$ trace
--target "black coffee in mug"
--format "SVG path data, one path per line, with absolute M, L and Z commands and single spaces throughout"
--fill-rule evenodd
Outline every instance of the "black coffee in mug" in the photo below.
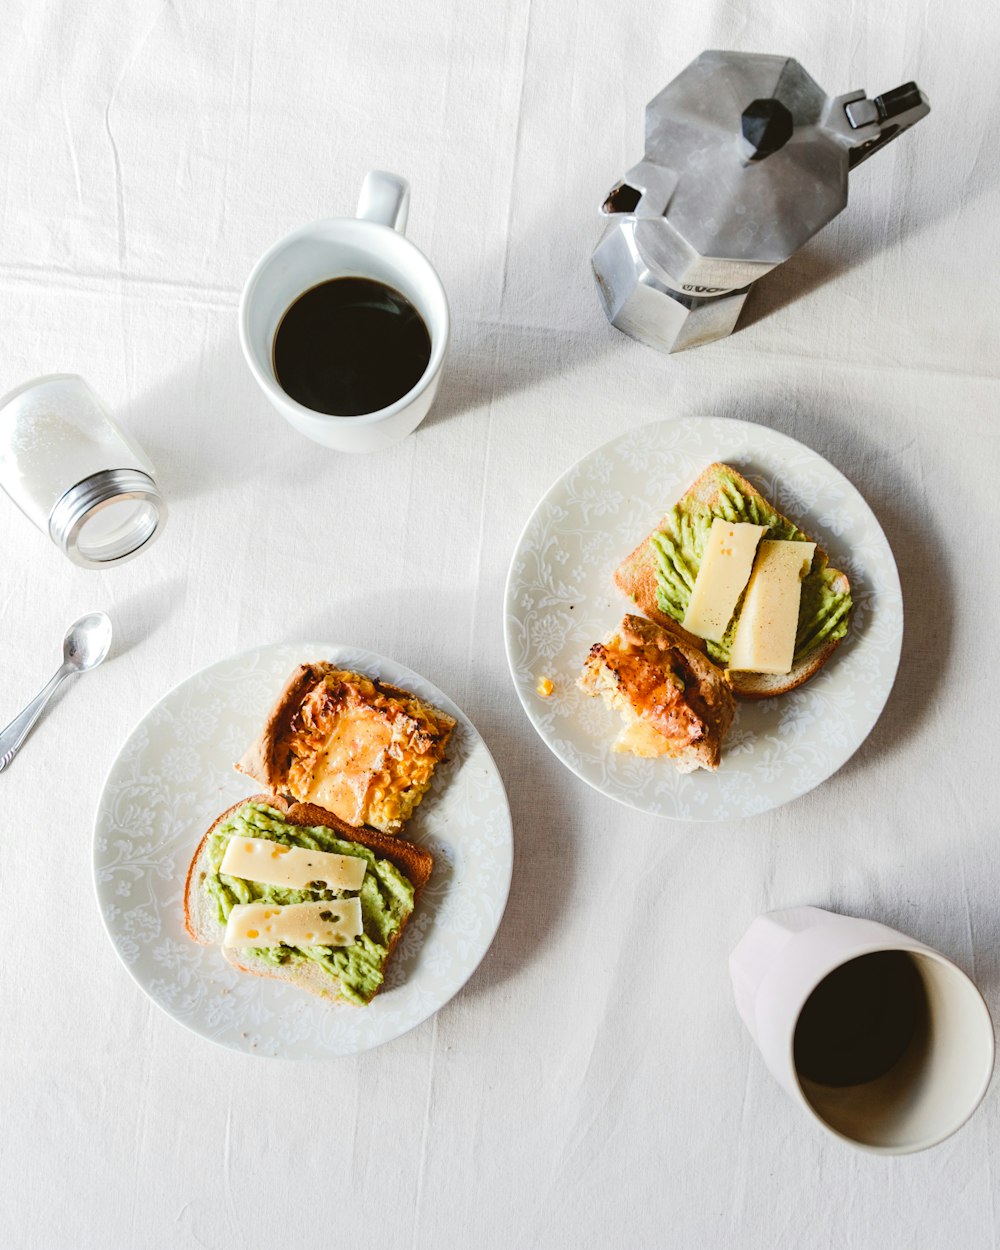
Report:
M 401 292 L 379 281 L 360 277 L 342 277 L 325 281 L 305 292 L 284 312 L 273 342 L 273 368 L 280 386 L 296 402 L 320 414 L 354 416 L 385 409 L 408 393 L 424 375 L 431 357 L 431 339 L 426 325 L 416 308 Z
M 824 978 L 809 997 L 799 1017 L 794 1034 L 794 1063 L 799 1076 L 827 1086 L 840 1087 L 861 1085 L 881 1077 L 898 1063 L 916 1038 L 927 1026 L 927 998 L 922 979 L 909 953 L 898 949 L 861 955 L 838 968 Z

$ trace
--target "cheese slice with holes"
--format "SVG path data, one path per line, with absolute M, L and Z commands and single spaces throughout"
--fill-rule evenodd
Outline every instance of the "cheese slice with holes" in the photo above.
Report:
M 229 839 L 219 870 L 229 876 L 269 885 L 294 889 L 321 888 L 332 890 L 359 890 L 366 871 L 366 861 L 359 857 L 288 846 L 268 839 L 234 836 Z
M 718 642 L 723 639 L 741 594 L 749 579 L 759 541 L 767 527 L 746 523 L 731 523 L 719 518 L 714 518 L 686 613 L 682 625 L 692 634 Z
M 314 901 L 283 906 L 264 902 L 234 905 L 229 915 L 223 945 L 227 947 L 320 946 L 348 946 L 362 933 L 360 898 L 352 897 L 327 901 Z
M 760 544 L 734 636 L 729 663 L 730 670 L 786 675 L 792 669 L 801 595 L 802 578 L 810 571 L 816 543 L 794 541 L 764 540 Z

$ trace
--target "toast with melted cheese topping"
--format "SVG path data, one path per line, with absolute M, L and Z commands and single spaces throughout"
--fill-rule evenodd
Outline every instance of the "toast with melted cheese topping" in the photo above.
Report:
M 315 804 L 355 827 L 367 825 L 388 835 L 398 834 L 428 789 L 456 724 L 454 719 L 410 693 L 364 675 L 321 662 L 300 665 L 290 677 L 268 716 L 262 732 L 236 765 L 237 770 L 257 780 L 276 794 L 287 795 L 300 803 Z
M 722 672 L 678 629 L 658 625 L 636 615 L 627 615 L 605 642 L 592 646 L 577 684 L 588 694 L 601 697 L 608 707 L 620 713 L 625 725 L 611 749 L 648 758 L 666 756 L 682 773 L 701 768 L 717 770 L 723 742 L 736 712 L 732 694 Z

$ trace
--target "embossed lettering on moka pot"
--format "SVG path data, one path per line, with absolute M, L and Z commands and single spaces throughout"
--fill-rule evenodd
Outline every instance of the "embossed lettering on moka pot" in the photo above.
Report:
M 926 97 L 912 81 L 870 100 L 862 89 L 830 98 L 795 60 L 778 56 L 706 50 L 648 104 L 645 117 L 645 156 L 610 192 L 601 208 L 609 224 L 591 259 L 600 299 L 609 320 L 620 330 L 662 351 L 673 352 L 725 337 L 733 331 L 752 282 L 788 258 L 847 205 L 849 171 L 930 112 Z

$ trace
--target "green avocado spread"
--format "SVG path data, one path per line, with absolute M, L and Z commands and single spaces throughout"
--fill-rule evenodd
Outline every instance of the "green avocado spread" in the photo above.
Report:
M 278 947 L 254 948 L 253 954 L 273 964 L 313 962 L 340 980 L 339 993 L 360 1006 L 368 1002 L 381 985 L 390 944 L 413 909 L 414 886 L 389 860 L 379 858 L 366 846 L 336 838 L 327 827 L 303 827 L 286 823 L 279 812 L 262 804 L 247 802 L 217 827 L 208 840 L 210 868 L 203 882 L 215 901 L 220 921 L 225 925 L 234 904 L 262 901 L 281 905 L 359 895 L 364 933 L 349 947 Z M 266 839 L 284 844 L 363 858 L 368 866 L 360 891 L 299 890 L 267 885 L 221 874 L 219 868 L 229 840 L 233 835 Z
M 774 510 L 765 500 L 744 494 L 735 478 L 720 471 L 718 478 L 719 491 L 711 506 L 686 498 L 681 500 L 663 520 L 649 541 L 656 568 L 658 609 L 681 623 L 685 615 L 714 518 L 767 526 L 766 539 L 809 542 L 808 536 Z M 803 582 L 794 657 L 796 666 L 813 648 L 846 635 L 852 603 L 850 592 L 836 589 L 840 574 L 817 555 Z M 710 657 L 723 664 L 728 663 L 739 605 L 721 642 L 705 641 Z

